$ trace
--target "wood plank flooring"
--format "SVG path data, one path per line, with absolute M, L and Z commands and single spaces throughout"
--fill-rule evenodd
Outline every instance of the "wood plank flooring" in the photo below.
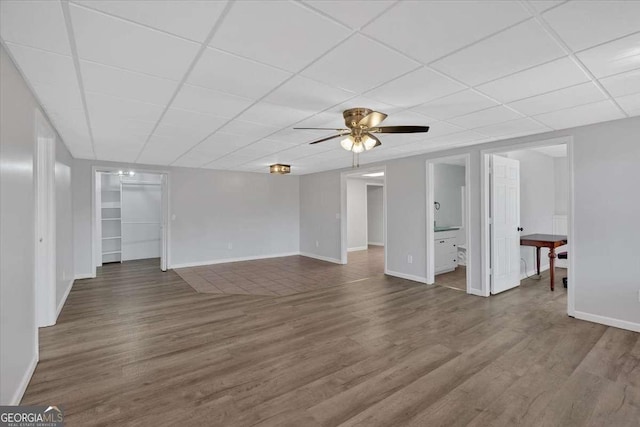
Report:
M 384 248 L 380 246 L 369 246 L 368 250 L 349 252 L 347 265 L 339 265 L 301 256 L 284 257 L 183 268 L 175 270 L 196 292 L 216 294 L 234 294 L 276 296 L 284 296 L 333 286 L 382 274 L 384 270 Z
M 118 425 L 145 426 L 400 426 L 405 425 L 428 426 L 639 426 L 640 416 L 640 335 L 566 317 L 566 293 L 561 284 L 550 293 L 544 281 L 525 281 L 521 287 L 487 299 L 439 286 L 430 286 L 379 275 L 367 279 L 284 296 L 225 295 L 197 293 L 174 272 L 160 273 L 157 261 L 137 261 L 105 266 L 97 279 L 76 281 L 57 325 L 40 330 L 40 362 L 21 404 L 63 405 L 68 426 Z

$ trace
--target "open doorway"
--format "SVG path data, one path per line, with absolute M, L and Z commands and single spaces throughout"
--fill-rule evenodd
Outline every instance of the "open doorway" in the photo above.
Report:
M 427 213 L 426 217 L 427 241 L 427 258 L 426 262 L 427 270 L 427 284 L 435 284 L 462 291 L 472 293 L 470 282 L 470 268 L 469 243 L 470 236 L 469 207 L 469 175 L 470 159 L 469 154 L 427 160 Z
M 372 274 L 381 274 L 385 272 L 386 260 L 386 204 L 385 171 L 384 167 L 378 167 L 343 173 L 342 178 L 342 212 L 341 216 L 342 236 L 342 264 L 359 265 Z
M 95 269 L 106 264 L 146 259 L 157 259 L 159 266 L 165 272 L 167 268 L 167 218 L 168 214 L 167 191 L 167 175 L 163 173 L 129 170 L 131 169 L 94 169 L 94 230 L 93 259 Z
M 572 293 L 570 282 L 571 260 L 572 178 L 571 141 L 565 138 L 503 148 L 483 153 L 483 176 L 485 182 L 482 200 L 484 255 L 484 266 L 483 283 L 488 294 L 497 294 L 523 285 L 544 287 L 549 291 L 564 292 L 568 282 L 568 304 L 571 309 Z

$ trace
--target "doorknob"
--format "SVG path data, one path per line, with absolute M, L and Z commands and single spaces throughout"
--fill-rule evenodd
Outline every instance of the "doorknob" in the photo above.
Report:
M 517 227 L 517 231 L 524 231 L 523 227 Z

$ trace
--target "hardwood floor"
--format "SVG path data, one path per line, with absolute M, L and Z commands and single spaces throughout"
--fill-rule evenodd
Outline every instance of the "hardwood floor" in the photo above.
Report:
M 466 266 L 457 266 L 455 270 L 447 273 L 439 274 L 435 276 L 435 284 L 441 286 L 463 291 L 466 292 L 467 288 L 466 275 Z
M 369 246 L 368 250 L 349 252 L 347 265 L 339 265 L 301 256 L 282 257 L 269 259 L 218 264 L 177 269 L 176 273 L 199 293 L 282 296 L 320 289 L 367 278 L 384 273 L 384 248 L 380 246 Z
M 521 287 L 490 298 L 476 297 L 451 289 L 377 275 L 367 279 L 286 296 L 223 295 L 197 293 L 174 272 L 160 273 L 157 261 L 137 261 L 104 266 L 98 278 L 76 282 L 56 326 L 41 329 L 40 362 L 21 404 L 63 405 L 68 426 L 115 425 L 155 426 L 174 425 L 241 426 L 401 426 L 510 426 L 514 425 L 583 426 L 637 426 L 640 419 L 640 345 L 638 334 L 566 317 L 566 294 L 561 285 L 549 293 L 546 281 L 526 281 Z

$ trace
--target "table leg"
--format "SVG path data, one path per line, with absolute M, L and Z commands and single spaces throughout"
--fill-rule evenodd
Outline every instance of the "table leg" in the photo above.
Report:
M 549 254 L 550 268 L 550 290 L 554 292 L 555 268 L 555 259 L 556 257 L 555 248 L 550 248 Z
M 541 249 L 538 245 L 536 248 L 536 267 L 537 275 L 540 276 L 540 253 Z

